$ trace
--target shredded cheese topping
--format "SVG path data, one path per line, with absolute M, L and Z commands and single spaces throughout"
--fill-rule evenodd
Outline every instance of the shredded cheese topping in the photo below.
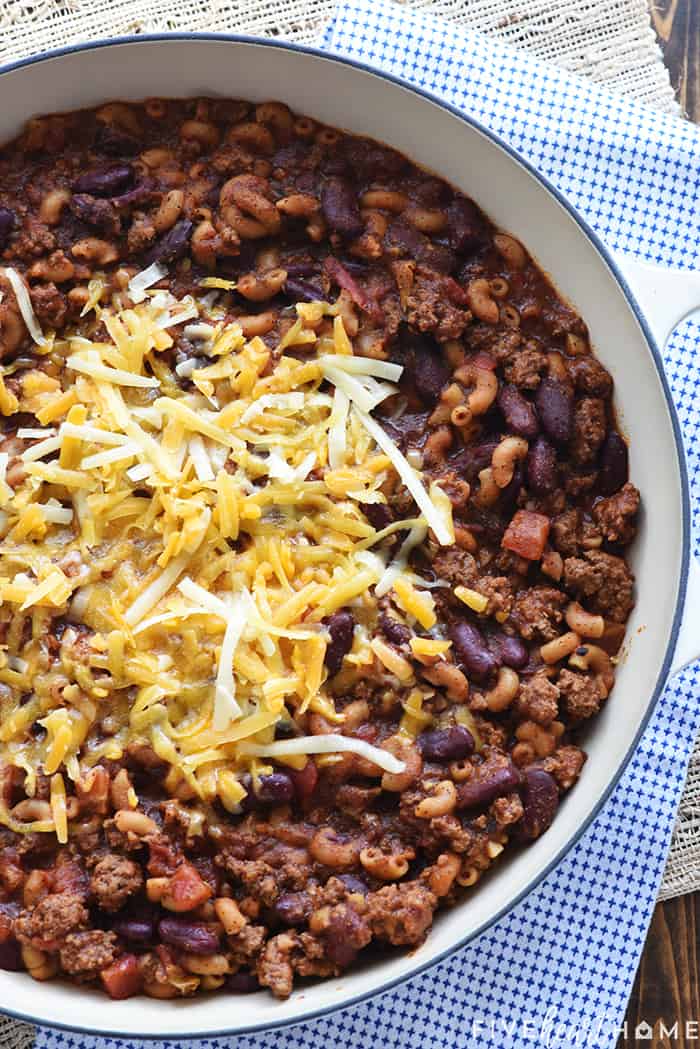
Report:
M 0 809 L 0 821 L 15 829 L 52 831 L 64 842 L 68 834 L 66 783 L 83 780 L 100 761 L 120 758 L 130 744 L 148 745 L 170 766 L 169 785 L 184 781 L 204 805 L 218 798 L 232 811 L 245 795 L 242 776 L 269 773 L 272 758 L 299 768 L 311 756 L 353 751 L 388 772 L 400 772 L 403 764 L 388 750 L 342 732 L 344 718 L 326 681 L 327 617 L 350 605 L 358 625 L 341 674 L 346 690 L 372 666 L 404 684 L 413 680 L 409 663 L 375 638 L 376 597 L 394 587 L 397 605 L 425 629 L 436 624 L 429 584 L 409 570 L 408 553 L 432 530 L 439 543 L 453 542 L 448 500 L 429 488 L 370 412 L 395 392 L 401 366 L 354 355 L 337 306 L 321 302 L 296 305 L 296 316 L 282 321 L 277 347 L 244 336 L 216 302 L 222 282 L 208 281 L 209 294 L 177 302 L 168 292 L 147 290 L 167 274 L 157 265 L 132 278 L 126 306 L 118 294 L 105 306 L 100 291 L 76 331 L 48 342 L 27 312 L 21 277 L 5 269 L 33 338 L 43 349 L 50 367 L 21 371 L 16 410 L 35 415 L 38 425 L 19 431 L 24 479 L 10 487 L 8 452 L 0 453 L 0 762 L 22 769 L 30 796 L 40 772 L 50 777 L 51 821 L 24 823 Z M 376 531 L 362 507 L 383 502 L 398 480 L 412 494 L 421 515 Z M 335 727 L 334 733 L 275 741 L 276 724 L 316 712 Z M 185 330 L 200 343 L 197 359 L 177 363 L 175 325 L 193 321 Z M 394 560 L 388 563 L 393 534 L 409 532 Z M 50 621 L 62 616 L 60 632 Z

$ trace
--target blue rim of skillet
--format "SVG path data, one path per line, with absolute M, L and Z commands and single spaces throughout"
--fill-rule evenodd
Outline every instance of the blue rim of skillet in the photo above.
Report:
M 545 867 L 512 899 L 491 918 L 438 956 L 417 966 L 411 973 L 387 981 L 368 993 L 358 994 L 339 1005 L 328 1005 L 299 1018 L 257 1023 L 237 1028 L 187 1033 L 187 1038 L 213 1038 L 271 1030 L 300 1025 L 367 1001 L 398 987 L 445 960 L 482 934 L 521 902 L 559 863 L 580 839 L 602 808 L 623 774 L 650 719 L 668 677 L 684 610 L 690 558 L 690 507 L 688 473 L 679 421 L 665 374 L 660 351 L 643 313 L 613 256 L 598 235 L 555 185 L 500 136 L 472 117 L 430 92 L 394 75 L 374 68 L 366 63 L 313 47 L 240 34 L 175 32 L 124 36 L 66 46 L 0 66 L 0 77 L 16 70 L 75 53 L 116 46 L 188 40 L 243 44 L 299 53 L 350 67 L 402 88 L 438 106 L 480 133 L 501 149 L 509 159 L 535 178 L 565 210 L 596 249 L 617 281 L 641 328 L 651 353 L 666 402 L 675 441 L 681 491 L 682 532 L 680 577 L 669 643 L 643 719 L 623 759 L 600 800 L 567 843 Z M 106 1037 L 134 1037 L 130 1032 L 106 1029 L 99 1030 L 61 1023 L 48 1024 L 3 1002 L 2 1011 L 15 1018 L 53 1028 Z M 162 1035 L 145 1033 L 137 1036 L 144 1041 L 162 1040 Z M 171 1034 L 165 1041 L 176 1040 Z

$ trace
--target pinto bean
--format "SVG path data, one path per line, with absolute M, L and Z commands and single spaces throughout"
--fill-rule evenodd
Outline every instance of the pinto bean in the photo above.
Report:
M 600 470 L 598 482 L 600 491 L 603 495 L 608 496 L 613 494 L 625 484 L 628 478 L 628 449 L 626 443 L 617 431 L 611 430 L 608 434 L 601 451 L 600 458 Z
M 451 628 L 450 635 L 456 651 L 468 674 L 478 680 L 484 680 L 497 670 L 500 664 L 499 658 L 490 651 L 481 632 L 474 626 L 465 620 L 454 622 Z
M 447 728 L 437 729 L 420 734 L 417 740 L 418 747 L 425 760 L 440 763 L 450 762 L 468 757 L 474 752 L 474 740 L 472 735 L 466 727 L 455 723 Z
M 157 262 L 169 263 L 180 259 L 187 253 L 189 241 L 194 227 L 192 221 L 186 218 L 179 221 L 163 236 L 159 239 L 147 255 L 146 260 L 147 265 Z
M 543 437 L 538 437 L 529 450 L 526 463 L 528 487 L 535 495 L 544 495 L 554 491 L 557 485 L 557 458 L 555 448 Z
M 548 437 L 556 444 L 564 444 L 568 442 L 571 436 L 573 424 L 573 398 L 562 383 L 556 378 L 546 377 L 541 382 L 536 395 L 536 404 L 541 423 Z
M 506 765 L 497 768 L 490 772 L 482 778 L 475 776 L 460 785 L 457 789 L 457 808 L 466 808 L 485 807 L 497 798 L 501 797 L 518 789 L 521 782 L 520 772 L 509 760 Z
M 164 942 L 192 954 L 205 955 L 218 952 L 220 944 L 219 937 L 213 929 L 208 924 L 174 917 L 164 917 L 158 924 L 158 933 Z
M 339 176 L 334 176 L 326 181 L 321 192 L 321 206 L 323 214 L 330 229 L 349 237 L 357 236 L 362 232 L 363 226 L 356 194 L 350 183 L 345 179 Z
M 73 183 L 72 187 L 74 192 L 80 194 L 89 194 L 95 197 L 113 197 L 132 183 L 134 176 L 134 168 L 129 164 L 116 164 L 106 168 L 96 169 L 79 176 Z
M 559 805 L 559 795 L 556 783 L 552 776 L 541 768 L 528 768 L 523 773 L 523 784 L 521 796 L 524 810 L 523 816 L 518 828 L 520 836 L 528 840 L 533 840 L 538 837 L 548 829 L 553 820 Z
M 326 648 L 325 661 L 329 677 L 333 677 L 341 669 L 344 657 L 352 649 L 355 621 L 354 617 L 348 610 L 340 610 L 327 618 L 325 624 L 330 635 L 330 640 Z
M 507 423 L 509 430 L 521 437 L 531 440 L 536 437 L 539 431 L 539 425 L 536 413 L 532 404 L 527 400 L 516 386 L 508 384 L 501 387 L 497 397 L 497 403 Z

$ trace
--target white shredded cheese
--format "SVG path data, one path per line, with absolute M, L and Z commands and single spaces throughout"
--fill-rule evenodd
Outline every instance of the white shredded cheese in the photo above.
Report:
M 20 457 L 23 462 L 31 462 L 39 459 L 60 449 L 63 440 L 59 435 L 54 437 L 50 437 L 40 441 L 23 452 Z
M 233 673 L 233 658 L 246 623 L 245 609 L 238 595 L 227 610 L 227 622 L 221 649 L 215 687 L 215 698 L 212 725 L 214 731 L 224 731 L 232 720 L 241 715 L 241 709 L 235 699 L 235 681 Z
M 421 523 L 413 526 L 393 561 L 389 564 L 375 587 L 375 593 L 377 597 L 382 597 L 391 589 L 395 581 L 403 572 L 406 566 L 410 552 L 424 541 L 427 535 L 427 526 Z
M 101 429 L 93 426 L 84 424 L 80 425 L 64 422 L 59 429 L 59 437 L 70 436 L 94 443 L 113 446 L 129 444 L 129 439 L 126 435 Z
M 365 412 L 370 412 L 381 402 L 396 392 L 396 387 L 386 382 L 379 382 L 371 376 L 365 375 L 356 376 L 344 371 L 332 363 L 323 368 L 324 377 L 336 387 L 341 389 L 358 408 Z
M 13 290 L 24 322 L 34 342 L 40 346 L 46 345 L 48 340 L 44 336 L 40 325 L 33 309 L 27 286 L 18 272 L 12 267 L 5 267 L 4 272 Z
M 159 380 L 152 377 L 143 376 L 120 369 L 110 367 L 93 360 L 88 360 L 77 355 L 73 355 L 66 359 L 66 366 L 77 372 L 87 375 L 95 379 L 99 379 L 122 386 L 137 388 L 156 388 L 160 386 Z
M 400 378 L 403 371 L 403 366 L 394 363 L 372 358 L 350 355 L 336 354 L 338 355 L 323 355 L 318 358 L 318 362 L 324 370 L 327 366 L 360 376 L 372 376 L 395 382 Z
M 406 764 L 387 751 L 359 739 L 332 733 L 315 736 L 304 736 L 286 740 L 282 740 L 267 744 L 257 744 L 244 742 L 239 745 L 240 752 L 262 757 L 281 757 L 304 754 L 354 753 L 365 758 L 388 773 L 400 773 L 405 771 Z
M 379 446 L 391 460 L 402 481 L 411 494 L 440 545 L 451 545 L 453 541 L 443 515 L 434 504 L 416 473 L 404 456 L 380 424 L 368 414 L 355 406 L 355 410 L 363 425 Z
M 57 524 L 70 524 L 73 519 L 73 509 L 61 505 L 56 501 L 52 500 L 44 504 L 38 504 L 46 521 Z
M 179 363 L 175 368 L 176 374 L 181 378 L 190 378 L 193 373 L 199 366 L 199 361 L 195 358 L 190 358 Z
M 17 431 L 16 436 L 21 439 L 36 440 L 50 437 L 55 435 L 57 431 L 54 427 L 44 428 L 20 427 Z
M 283 411 L 299 411 L 303 409 L 305 398 L 303 393 L 299 392 L 282 394 L 266 394 L 256 399 L 244 412 L 240 420 L 242 424 L 246 424 L 269 408 L 273 408 Z
M 96 453 L 85 458 L 81 461 L 80 468 L 84 470 L 90 470 L 95 469 L 121 461 L 127 460 L 139 454 L 140 450 L 139 446 L 134 443 L 128 443 Z
M 146 298 L 145 291 L 152 286 L 167 276 L 168 271 L 163 265 L 158 262 L 154 262 L 148 267 L 134 275 L 129 282 L 127 290 L 132 301 L 136 304 L 142 302 Z
M 197 477 L 201 481 L 209 481 L 213 480 L 215 476 L 210 459 L 202 439 L 199 435 L 195 435 L 190 438 L 189 445 L 189 453 L 193 463 Z
M 336 386 L 334 392 L 332 410 L 329 420 L 328 443 L 328 461 L 332 470 L 338 469 L 344 465 L 347 447 L 347 423 L 349 411 L 349 398 L 345 392 Z
M 152 472 L 152 468 L 150 464 L 142 463 L 138 463 L 126 470 L 126 474 L 130 481 L 137 482 L 145 480 L 151 476 Z
M 146 587 L 125 613 L 124 618 L 129 626 L 135 626 L 167 593 L 176 582 L 185 569 L 191 558 L 192 553 L 184 553 L 173 559 L 158 577 Z

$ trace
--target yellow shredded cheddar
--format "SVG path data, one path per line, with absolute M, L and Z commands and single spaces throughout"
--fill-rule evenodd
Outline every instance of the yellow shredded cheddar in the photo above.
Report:
M 214 299 L 235 284 L 212 276 L 201 282 L 208 295 L 179 301 L 160 289 L 126 310 L 100 277 L 89 283 L 90 298 L 76 327 L 55 342 L 55 374 L 27 370 L 16 395 L 0 380 L 0 413 L 34 415 L 39 443 L 23 461 L 24 479 L 13 488 L 3 481 L 9 458 L 0 463 L 3 528 L 0 549 L 0 623 L 7 627 L 0 656 L 0 679 L 11 700 L 2 695 L 0 760 L 21 770 L 31 793 L 40 774 L 50 777 L 51 820 L 25 822 L 0 806 L 0 823 L 23 832 L 53 832 L 65 844 L 70 831 L 66 798 L 68 781 L 89 783 L 100 761 L 120 759 L 130 744 L 149 746 L 169 767 L 165 782 L 185 785 L 205 804 L 218 798 L 229 812 L 239 811 L 248 775 L 256 779 L 271 767 L 259 755 L 275 743 L 276 723 L 309 711 L 341 730 L 345 714 L 336 709 L 326 663 L 331 637 L 327 617 L 350 606 L 356 625 L 352 648 L 343 662 L 344 683 L 350 685 L 373 665 L 406 686 L 415 682 L 411 654 L 418 660 L 443 656 L 450 642 L 412 637 L 409 658 L 375 635 L 377 607 L 373 589 L 389 571 L 385 589 L 408 620 L 429 631 L 436 623 L 433 597 L 414 574 L 389 568 L 394 533 L 424 525 L 421 516 L 376 531 L 363 507 L 385 501 L 384 488 L 401 457 L 365 423 L 369 405 L 391 395 L 395 365 L 356 356 L 336 304 L 298 303 L 296 317 L 278 336 L 275 352 L 258 337 L 247 340 Z M 174 332 L 180 317 L 197 321 L 207 338 L 206 359 L 184 369 L 166 352 L 178 341 Z M 431 720 L 416 686 L 405 701 L 402 731 L 414 735 Z M 430 511 L 430 498 L 420 472 L 410 467 L 412 489 Z M 299 770 L 310 760 L 302 742 L 300 752 L 280 755 L 281 762 Z M 433 486 L 440 517 L 451 528 L 445 494 Z M 45 640 L 57 615 L 63 623 L 49 651 Z M 337 760 L 331 752 L 314 757 L 320 766 Z M 124 804 L 136 808 L 139 798 L 131 788 Z M 333 387 L 333 355 L 341 361 Z

